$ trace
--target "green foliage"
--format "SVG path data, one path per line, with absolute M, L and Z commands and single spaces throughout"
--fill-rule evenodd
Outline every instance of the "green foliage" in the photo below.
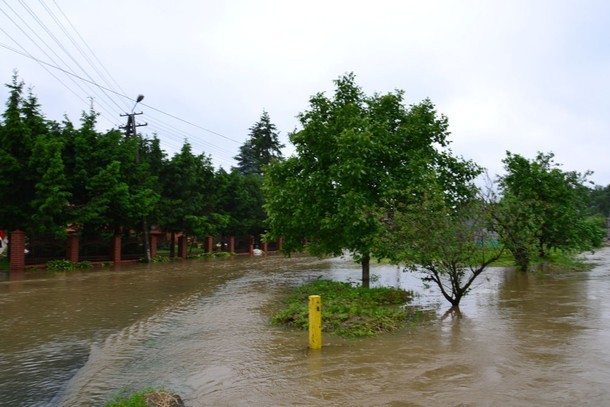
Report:
M 299 115 L 302 129 L 290 134 L 290 141 L 295 145 L 296 155 L 271 165 L 267 170 L 264 187 L 270 231 L 267 236 L 271 241 L 283 236 L 285 254 L 303 250 L 307 240 L 307 250 L 314 255 L 340 255 L 346 249 L 362 262 L 363 270 L 363 284 L 368 286 L 369 276 L 368 265 L 371 256 L 382 257 L 374 243 L 376 238 L 384 229 L 382 212 L 392 213 L 399 205 L 417 200 L 430 178 L 442 184 L 447 191 L 447 197 L 457 202 L 465 195 L 471 194 L 468 184 L 481 170 L 473 163 L 453 157 L 447 149 L 449 132 L 447 118 L 438 114 L 429 99 L 405 108 L 401 91 L 380 95 L 366 96 L 356 84 L 354 74 L 349 74 L 335 81 L 335 93 L 331 99 L 320 93 L 311 97 L 309 110 Z
M 604 187 L 597 185 L 593 188 L 589 190 L 590 206 L 590 212 L 593 214 L 599 214 L 606 218 L 610 217 L 610 184 Z
M 503 247 L 489 230 L 492 220 L 492 205 L 482 199 L 472 199 L 468 202 L 463 202 L 456 206 L 448 204 L 443 188 L 430 184 L 428 193 L 423 196 L 421 201 L 398 209 L 387 222 L 386 234 L 379 239 L 379 245 L 385 248 L 389 258 L 396 263 L 405 265 L 408 270 L 423 272 L 423 282 L 433 283 L 439 288 L 444 298 L 451 303 L 453 307 L 458 307 L 462 298 L 469 293 L 475 280 L 482 274 L 487 267 L 500 258 L 503 252 Z
M 287 299 L 285 308 L 275 314 L 272 319 L 273 323 L 286 325 L 301 329 L 308 329 L 308 296 L 313 295 L 320 295 L 322 299 L 322 331 L 341 336 L 352 337 L 370 336 L 382 333 L 395 331 L 404 327 L 405 322 L 413 318 L 412 312 L 403 306 L 411 299 L 410 294 L 403 290 L 385 287 L 367 289 L 347 283 L 324 280 L 319 280 L 297 288 L 293 294 Z
M 68 260 L 52 260 L 48 262 L 47 261 L 46 267 L 47 265 L 47 270 L 52 271 L 73 271 L 74 269 L 74 263 Z
M 15 75 L 8 86 L 9 96 L 0 124 L 0 224 L 6 230 L 22 229 L 29 233 L 65 234 L 68 226 L 83 236 L 119 234 L 129 230 L 141 230 L 143 217 L 165 231 L 199 237 L 229 232 L 233 234 L 261 234 L 264 230 L 265 213 L 262 207 L 261 175 L 244 176 L 238 173 L 229 177 L 214 172 L 210 157 L 205 154 L 194 154 L 189 143 L 185 142 L 180 152 L 168 159 L 156 136 L 150 139 L 132 135 L 128 137 L 116 130 L 101 132 L 95 130 L 98 114 L 92 110 L 83 113 L 78 129 L 66 118 L 61 124 L 45 119 L 35 97 L 24 90 L 24 83 Z M 262 166 L 280 155 L 276 131 L 265 112 L 259 123 L 253 127 L 251 143 Z
M 279 141 L 279 135 L 275 125 L 271 123 L 270 118 L 267 112 L 263 111 L 260 119 L 254 126 L 250 128 L 250 137 L 240 148 L 240 153 L 235 158 L 238 164 L 236 170 L 243 175 L 261 175 L 266 167 L 271 164 L 274 160 L 282 160 L 282 155 L 281 150 L 284 146 Z
M 166 391 L 152 388 L 149 388 L 130 394 L 126 390 L 112 400 L 104 405 L 106 407 L 138 407 L 161 406 L 167 406 L 174 405 L 179 400 L 179 397 Z
M 264 232 L 265 228 L 266 213 L 263 208 L 263 199 L 262 188 L 263 180 L 261 176 L 253 174 L 247 175 L 243 175 L 237 171 L 227 173 L 223 170 L 217 171 L 218 187 L 218 211 L 225 216 L 226 221 L 219 228 L 220 234 L 227 236 L 231 235 L 238 236 L 245 236 L 249 235 L 258 236 Z
M 91 269 L 94 266 L 88 261 L 84 261 L 76 263 L 63 259 L 65 260 L 51 260 L 46 263 L 47 270 L 51 271 L 60 272 L 62 271 L 87 270 Z
M 158 255 L 154 257 L 150 260 L 154 263 L 163 263 L 170 262 L 171 260 L 169 257 L 165 256 Z M 146 258 L 141 260 L 145 260 L 146 262 Z
M 65 185 L 59 174 L 62 168 L 61 158 L 56 154 L 61 143 L 50 132 L 49 125 L 40 112 L 37 100 L 31 93 L 24 95 L 24 84 L 15 73 L 11 84 L 7 85 L 9 89 L 9 97 L 0 127 L 0 200 L 0 225 L 7 230 L 22 229 L 42 229 L 46 231 L 55 231 L 56 226 L 55 220 L 57 209 L 54 205 L 65 207 Z M 42 140 L 48 140 L 48 146 L 46 149 Z
M 589 173 L 582 174 L 572 171 L 562 171 L 554 161 L 554 155 L 539 153 L 533 161 L 507 151 L 507 157 L 503 160 L 507 174 L 500 178 L 499 183 L 502 194 L 496 213 L 496 229 L 513 255 L 520 269 L 527 270 L 532 258 L 536 255 L 543 258 L 549 250 L 561 250 L 565 252 L 589 250 L 601 242 L 603 235 L 599 228 L 587 218 L 589 212 L 588 189 L 583 185 Z
M 211 159 L 204 154 L 194 155 L 190 144 L 185 143 L 180 152 L 176 153 L 162 168 L 161 177 L 163 191 L 157 215 L 158 223 L 167 231 L 174 233 L 183 232 L 190 236 L 202 237 L 216 234 L 219 228 L 228 221 L 224 215 L 217 211 L 217 191 Z M 174 256 L 174 242 L 172 238 L 172 245 L 170 249 L 170 257 Z

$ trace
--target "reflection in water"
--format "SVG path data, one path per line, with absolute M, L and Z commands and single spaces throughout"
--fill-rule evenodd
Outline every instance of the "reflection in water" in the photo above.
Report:
M 388 265 L 375 265 L 372 270 L 380 285 L 400 286 L 416 292 L 419 305 L 436 313 L 438 317 L 396 334 L 371 339 L 349 340 L 325 336 L 322 351 L 308 351 L 306 332 L 296 332 L 269 325 L 269 318 L 288 288 L 322 275 L 343 281 L 358 281 L 360 269 L 348 260 L 276 257 L 131 266 L 118 270 L 69 274 L 33 274 L 20 281 L 0 281 L 0 340 L 0 405 L 27 405 L 98 406 L 126 387 L 165 386 L 180 394 L 190 406 L 226 405 L 381 406 L 478 405 L 606 405 L 610 400 L 610 350 L 610 248 L 593 255 L 599 266 L 587 273 L 548 273 L 522 274 L 509 269 L 491 269 L 472 294 L 464 299 L 460 312 L 446 312 L 449 308 L 432 287 L 425 287 L 415 276 Z

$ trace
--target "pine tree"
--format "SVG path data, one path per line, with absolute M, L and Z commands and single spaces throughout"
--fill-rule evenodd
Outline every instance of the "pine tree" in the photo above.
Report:
M 250 128 L 249 139 L 240 148 L 240 153 L 234 157 L 238 161 L 237 171 L 244 175 L 255 174 L 262 174 L 264 168 L 276 159 L 280 160 L 282 156 L 281 148 L 285 146 L 279 142 L 279 134 L 275 125 L 271 123 L 270 118 L 267 112 L 263 111 L 260 120 Z

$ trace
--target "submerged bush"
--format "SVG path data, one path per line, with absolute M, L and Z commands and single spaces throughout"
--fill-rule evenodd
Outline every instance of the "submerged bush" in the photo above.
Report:
M 272 317 L 272 322 L 305 330 L 308 329 L 308 296 L 313 295 L 320 295 L 322 299 L 322 331 L 346 337 L 356 337 L 371 336 L 382 333 L 395 331 L 404 327 L 406 322 L 413 319 L 417 314 L 405 306 L 412 298 L 411 294 L 405 290 L 387 287 L 365 288 L 348 283 L 325 280 L 318 280 L 312 283 L 296 288 L 294 293 L 287 299 L 285 307 Z

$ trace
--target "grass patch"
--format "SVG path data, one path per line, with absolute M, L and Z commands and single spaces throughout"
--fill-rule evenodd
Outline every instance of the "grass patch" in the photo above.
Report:
M 505 267 L 514 266 L 515 264 L 515 260 L 508 250 L 505 250 L 501 256 L 495 261 L 490 265 L 493 267 Z
M 591 269 L 594 265 L 585 261 L 575 252 L 560 250 L 551 250 L 543 257 L 536 256 L 532 258 L 530 267 L 541 266 L 549 267 L 550 269 L 560 271 L 586 271 Z M 494 262 L 491 266 L 515 266 L 516 264 L 515 259 L 507 249 L 498 260 Z
M 119 395 L 113 400 L 105 404 L 105 407 L 138 407 L 161 406 L 175 406 L 184 405 L 180 397 L 163 390 L 149 388 L 129 395 L 125 394 Z
M 46 263 L 47 270 L 56 272 L 81 270 L 82 271 L 90 270 L 93 267 L 90 261 L 84 261 L 76 263 L 63 259 L 65 260 L 51 260 Z
M 308 296 L 313 295 L 320 295 L 322 300 L 322 328 L 323 332 L 346 337 L 365 337 L 398 330 L 421 314 L 404 307 L 412 298 L 411 294 L 404 290 L 386 287 L 371 288 L 367 289 L 347 283 L 325 280 L 318 280 L 312 283 L 296 288 L 293 294 L 289 296 L 285 302 L 285 307 L 275 314 L 272 318 L 273 324 L 284 325 L 303 330 L 308 330 Z
M 594 265 L 586 262 L 575 253 L 573 252 L 568 252 L 560 250 L 555 250 L 548 252 L 544 258 L 538 258 L 534 260 L 535 263 L 540 264 L 549 265 L 550 267 L 559 271 L 586 271 L 592 269 Z

